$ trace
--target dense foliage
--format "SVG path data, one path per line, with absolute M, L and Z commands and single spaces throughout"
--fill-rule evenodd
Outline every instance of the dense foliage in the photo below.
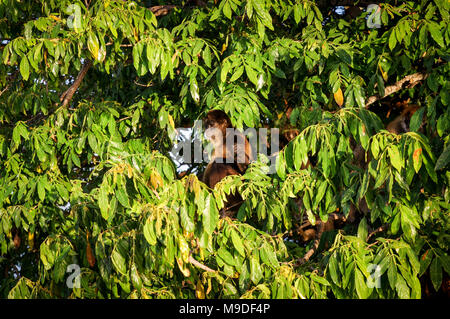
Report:
M 426 292 L 444 291 L 450 272 L 449 246 L 450 152 L 449 9 L 447 0 L 389 1 L 378 3 L 381 28 L 370 27 L 366 0 L 349 7 L 349 1 L 274 0 L 174 1 L 169 4 L 152 1 L 112 1 L 0 0 L 0 297 L 7 298 L 422 298 Z M 205 164 L 190 164 L 188 174 L 182 174 L 169 154 L 179 127 L 190 126 L 212 108 L 224 109 L 236 127 L 279 127 L 282 133 L 294 129 L 298 133 L 279 153 L 275 174 L 264 173 L 265 157 L 253 163 L 243 176 L 229 176 L 211 191 L 197 178 Z M 411 119 L 407 133 L 397 135 L 384 130 L 396 102 L 421 106 Z M 346 220 L 344 224 L 324 232 L 311 258 L 303 258 L 319 240 L 302 241 L 298 234 L 299 225 L 308 220 L 312 226 L 328 221 L 330 215 Z M 234 218 L 218 218 L 227 193 L 238 191 L 245 200 Z M 413 73 L 422 73 L 424 80 L 391 93 L 387 88 Z M 80 265 L 80 287 L 68 288 L 70 264 Z M 363 153 L 363 160 L 356 159 L 355 144 Z M 357 211 L 353 222 L 347 217 Z M 375 103 L 366 103 L 374 95 Z

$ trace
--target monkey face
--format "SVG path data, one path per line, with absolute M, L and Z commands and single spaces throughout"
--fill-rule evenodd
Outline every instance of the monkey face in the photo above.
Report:
M 218 128 L 213 126 L 206 129 L 204 134 L 205 138 L 211 142 L 211 143 L 216 144 L 222 141 L 223 141 L 224 137 L 223 138 L 222 130 Z
M 211 110 L 213 111 L 209 111 L 203 123 L 205 127 L 205 130 L 210 129 L 208 128 L 214 127 L 220 129 L 224 132 L 226 128 L 231 128 L 232 126 L 231 122 L 229 118 L 226 113 L 220 110 Z

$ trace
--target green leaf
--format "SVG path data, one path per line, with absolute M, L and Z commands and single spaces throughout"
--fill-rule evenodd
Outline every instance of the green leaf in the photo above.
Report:
M 38 196 L 41 202 L 42 201 L 45 199 L 45 183 L 43 178 L 39 178 L 37 185 Z
M 24 80 L 28 80 L 29 76 L 30 68 L 28 58 L 25 56 L 23 56 L 20 63 L 20 72 Z
M 220 76 L 221 82 L 225 82 L 227 77 L 227 75 L 231 67 L 231 64 L 227 61 L 222 65 L 221 70 Z
M 108 220 L 110 215 L 109 208 L 109 203 L 107 191 L 105 186 L 102 185 L 99 190 L 98 203 L 102 217 L 106 220 Z
M 316 275 L 318 274 L 312 273 L 311 274 L 311 278 L 312 280 L 321 284 L 325 286 L 330 286 L 330 284 L 326 278 Z
M 435 170 L 433 166 L 433 164 L 429 158 L 429 157 L 422 153 L 422 162 L 424 165 L 429 175 L 434 182 L 437 183 L 437 175 Z
M 224 0 L 223 12 L 225 16 L 229 19 L 231 19 L 232 13 L 231 7 L 229 3 L 230 2 L 226 0 L 225 2 Z
M 237 69 L 230 79 L 230 82 L 232 82 L 236 80 L 241 77 L 241 74 L 242 76 L 244 70 L 244 66 L 242 64 L 241 66 L 237 68 Z
M 410 122 L 410 130 L 414 132 L 417 132 L 422 124 L 423 118 L 423 114 L 425 109 L 426 108 L 422 107 L 412 115 Z
M 360 299 L 367 299 L 371 293 L 371 289 L 368 288 L 366 281 L 366 279 L 358 268 L 356 268 L 355 271 L 355 286 L 357 294 Z
M 260 264 L 255 256 L 252 256 L 250 259 L 250 280 L 256 285 L 258 284 L 263 277 L 262 269 Z
M 258 85 L 257 73 L 252 67 L 247 64 L 245 66 L 245 70 L 248 77 L 251 82 L 256 86 Z
M 191 218 L 189 217 L 188 210 L 185 206 L 182 206 L 180 209 L 180 218 L 181 224 L 184 230 L 185 230 L 188 232 L 193 232 L 195 228 L 194 224 Z
M 125 186 L 117 189 L 115 193 L 117 199 L 122 206 L 129 208 L 131 207 L 129 201 L 128 195 L 124 187 L 126 187 Z
M 410 290 L 405 280 L 401 275 L 397 274 L 397 278 L 395 288 L 400 299 L 409 299 L 410 297 Z
M 284 153 L 285 152 L 281 151 L 276 158 L 276 170 L 277 174 L 281 179 L 285 179 L 286 177 L 286 163 L 284 157 Z
M 211 67 L 211 60 L 212 62 L 211 53 L 211 49 L 210 51 L 209 46 L 206 45 L 205 48 L 202 53 L 202 56 L 205 63 L 208 67 Z
M 400 227 L 401 213 L 398 212 L 394 217 L 393 221 L 392 221 L 390 229 L 392 233 L 392 234 L 396 234 L 398 231 Z
M 231 238 L 234 246 L 241 256 L 245 257 L 245 250 L 240 237 L 237 233 L 237 232 L 232 229 L 230 230 L 231 236 Z
M 229 251 L 228 251 L 223 247 L 221 247 L 217 252 L 218 255 L 223 261 L 231 266 L 233 266 L 235 265 L 235 261 L 233 257 Z
M 155 245 L 157 241 L 153 222 L 148 218 L 145 223 L 143 229 L 143 233 L 145 238 L 150 245 Z
M 339 270 L 338 268 L 338 264 L 335 256 L 331 256 L 329 260 L 328 267 L 329 272 L 332 280 L 336 285 L 340 286 L 338 275 Z
M 388 152 L 390 159 L 391 164 L 392 164 L 397 171 L 401 172 L 402 166 L 403 168 L 403 163 L 401 155 L 397 146 L 393 144 L 388 147 Z
M 358 228 L 357 235 L 361 240 L 366 241 L 368 234 L 368 228 L 367 222 L 365 216 L 360 222 Z
M 446 167 L 450 161 L 450 142 L 445 148 L 444 150 L 438 158 L 436 162 L 435 168 L 435 172 L 436 171 L 440 170 Z
M 387 268 L 388 280 L 390 285 L 392 289 L 395 289 L 397 281 L 397 267 L 395 263 L 391 257 L 389 260 L 389 264 Z
M 89 132 L 87 136 L 88 137 L 88 141 L 90 146 L 95 153 L 98 153 L 98 147 L 97 140 L 95 136 L 92 132 Z
M 395 34 L 395 32 L 393 28 L 392 30 L 389 37 L 388 42 L 389 47 L 391 51 L 395 48 L 397 41 Z
M 142 287 L 142 280 L 139 275 L 135 264 L 133 263 L 131 266 L 131 280 L 133 284 L 134 287 L 139 291 L 141 291 Z
M 440 258 L 441 264 L 443 268 L 447 274 L 450 274 L 450 256 L 444 253 L 444 254 L 437 256 Z
M 420 261 L 420 266 L 419 277 L 421 277 L 426 271 L 431 263 L 432 260 L 434 255 L 433 250 L 429 249 L 425 251 L 425 253 L 421 256 Z
M 214 198 L 211 194 L 208 194 L 208 195 L 205 202 L 205 207 L 203 211 L 203 216 L 202 220 L 203 222 L 203 226 L 205 230 L 208 234 L 212 234 L 212 233 L 216 227 L 218 220 L 219 220 L 219 216 Z
M 277 269 L 279 267 L 279 263 L 276 255 L 275 252 L 271 246 L 267 245 L 267 243 L 264 243 L 260 251 L 261 258 L 265 264 L 270 265 L 273 269 Z
M 435 257 L 432 262 L 430 268 L 430 277 L 434 287 L 435 291 L 438 291 L 441 285 L 442 281 L 442 268 L 440 260 L 438 257 Z
M 316 195 L 314 199 L 314 207 L 317 207 L 322 199 L 326 191 L 328 185 L 327 181 L 323 180 L 324 181 L 321 181 L 317 189 L 317 191 Z
M 114 268 L 119 272 L 124 275 L 126 275 L 126 268 L 125 259 L 115 247 L 112 252 L 111 257 Z
M 428 25 L 428 29 L 434 41 L 436 41 L 440 47 L 444 47 L 444 42 L 442 34 L 440 30 L 440 26 L 436 23 L 434 22 L 430 22 Z

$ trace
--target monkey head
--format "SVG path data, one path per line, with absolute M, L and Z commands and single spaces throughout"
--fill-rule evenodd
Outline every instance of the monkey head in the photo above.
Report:
M 228 156 L 224 154 L 230 153 L 226 149 L 226 140 L 227 128 L 233 128 L 230 120 L 226 113 L 220 110 L 213 110 L 209 111 L 206 117 L 203 122 L 204 123 L 205 131 L 204 135 L 207 140 L 211 143 L 214 149 L 215 156 Z
M 205 138 L 209 139 L 214 136 L 217 140 L 218 129 L 221 133 L 223 138 L 225 138 L 226 132 L 226 128 L 233 128 L 231 121 L 226 113 L 220 110 L 212 110 L 208 112 L 208 113 L 203 123 L 205 128 Z

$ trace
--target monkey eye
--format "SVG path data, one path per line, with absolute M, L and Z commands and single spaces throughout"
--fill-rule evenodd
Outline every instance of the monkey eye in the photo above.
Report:
M 206 129 L 204 134 L 206 138 L 207 139 L 211 140 L 215 140 L 217 138 L 221 135 L 221 131 L 219 129 L 212 127 L 207 129 Z

